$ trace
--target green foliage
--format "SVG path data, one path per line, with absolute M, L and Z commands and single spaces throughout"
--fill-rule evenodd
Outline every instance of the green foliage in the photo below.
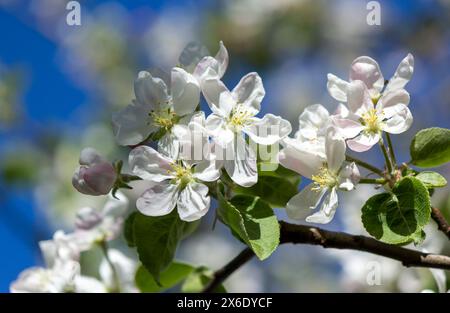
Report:
M 259 259 L 263 260 L 270 256 L 277 247 L 279 243 L 280 231 L 277 219 L 269 205 L 260 198 L 247 195 L 238 195 L 232 198 L 231 201 L 227 201 L 219 190 L 218 197 L 219 202 L 218 215 L 221 220 L 224 224 L 228 225 L 234 234 L 239 236 L 255 253 Z
M 392 244 L 406 244 L 412 242 L 417 244 L 424 240 L 425 235 L 422 228 L 429 222 L 431 210 L 430 199 L 427 189 L 422 182 L 413 177 L 405 177 L 394 186 L 391 193 L 384 193 L 373 196 L 366 202 L 362 209 L 362 221 L 367 231 L 378 240 Z
M 140 261 L 154 278 L 157 283 L 161 283 L 160 278 L 160 273 L 169 266 L 172 261 L 178 244 L 184 235 L 187 223 L 180 220 L 177 211 L 173 210 L 170 214 L 164 216 L 154 217 L 146 216 L 138 212 L 133 219 L 133 232 L 134 242 L 136 246 Z
M 131 247 L 135 247 L 135 241 L 133 228 L 134 220 L 136 216 L 139 213 L 135 212 L 132 212 L 127 218 L 125 221 L 124 226 L 124 232 L 123 230 L 125 240 L 126 240 L 128 246 Z
M 450 161 L 450 130 L 448 129 L 433 127 L 434 128 L 423 129 L 416 134 L 413 139 L 410 146 L 410 152 L 413 164 L 420 167 L 433 167 L 438 166 Z
M 428 188 L 434 188 L 443 187 L 447 185 L 447 181 L 446 180 L 443 176 L 436 172 L 428 171 L 424 171 L 415 176 L 418 179 Z
M 160 273 L 160 286 L 153 277 L 147 270 L 144 266 L 140 266 L 137 271 L 135 277 L 135 281 L 136 285 L 141 292 L 159 292 L 173 287 L 181 283 L 194 269 L 191 265 L 183 263 L 177 262 L 172 262 L 165 270 Z
M 206 267 L 202 266 L 197 268 L 198 269 L 193 270 L 187 278 L 182 286 L 182 292 L 191 293 L 197 293 L 202 291 L 213 278 L 214 272 Z M 221 284 L 213 291 L 219 293 L 225 293 L 226 289 Z

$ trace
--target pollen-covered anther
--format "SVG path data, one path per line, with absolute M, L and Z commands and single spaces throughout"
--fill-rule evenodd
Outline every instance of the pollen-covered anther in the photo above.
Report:
M 336 185 L 338 180 L 336 175 L 333 174 L 327 167 L 328 166 L 323 166 L 316 175 L 312 175 L 311 179 L 313 180 L 314 186 L 311 190 L 318 191 L 319 191 L 325 188 L 332 187 Z

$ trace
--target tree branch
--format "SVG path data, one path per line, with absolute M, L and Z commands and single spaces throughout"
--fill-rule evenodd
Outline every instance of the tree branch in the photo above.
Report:
M 438 226 L 438 229 L 441 231 L 450 239 L 450 225 L 445 218 L 442 213 L 439 209 L 433 207 L 431 212 L 431 216 Z
M 292 243 L 293 244 L 303 244 L 318 245 L 327 248 L 346 249 L 362 251 L 386 257 L 400 262 L 407 267 L 417 267 L 436 268 L 450 270 L 450 257 L 442 255 L 431 254 L 384 243 L 372 238 L 360 235 L 352 235 L 347 233 L 341 232 L 330 231 L 315 227 L 304 225 L 298 225 L 280 221 L 280 244 Z M 229 263 L 215 273 L 212 280 L 203 292 L 211 292 L 224 281 L 236 270 L 252 258 L 254 254 L 248 247 Z

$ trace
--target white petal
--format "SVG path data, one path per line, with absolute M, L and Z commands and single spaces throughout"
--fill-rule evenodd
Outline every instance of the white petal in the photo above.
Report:
M 178 193 L 178 186 L 169 182 L 163 182 L 152 187 L 143 193 L 140 198 L 137 199 L 136 204 L 137 209 L 143 214 L 149 216 L 161 216 L 169 214 L 175 207 L 177 203 Z
M 180 193 L 179 198 L 177 204 L 177 209 L 181 220 L 191 222 L 199 219 L 206 214 L 210 206 L 210 197 L 208 196 L 209 188 L 203 184 L 195 182 L 190 182 Z
M 320 211 L 312 215 L 307 217 L 306 220 L 307 222 L 314 223 L 326 224 L 330 222 L 333 218 L 335 214 L 337 206 L 338 206 L 338 198 L 336 190 L 336 188 L 332 188 L 325 198 L 322 204 Z
M 362 56 L 355 59 L 351 65 L 350 78 L 351 81 L 360 80 L 366 85 L 370 92 L 371 96 L 375 97 L 379 95 L 384 85 L 384 78 L 382 74 L 379 66 L 377 62 L 373 59 L 366 56 Z
M 94 164 L 99 163 L 106 160 L 99 154 L 99 152 L 95 149 L 90 147 L 86 147 L 80 152 L 79 163 L 81 165 L 90 165 Z
M 389 114 L 393 115 L 383 123 L 382 128 L 386 132 L 394 134 L 399 134 L 404 132 L 408 130 L 411 126 L 413 121 L 413 117 L 408 107 L 402 104 L 398 104 L 395 106 L 390 108 Z
M 289 135 L 292 129 L 290 122 L 278 116 L 271 114 L 267 114 L 261 119 L 257 118 L 253 118 L 253 123 L 242 130 L 255 142 L 259 144 L 266 145 L 272 145 L 278 142 L 282 139 Z
M 173 160 L 169 158 L 162 155 L 152 148 L 147 146 L 140 146 L 135 148 L 130 152 L 129 157 L 129 165 L 132 172 L 136 175 L 144 179 L 156 182 L 160 182 L 164 180 L 169 179 L 173 177 L 173 175 L 169 174 L 168 171 L 172 170 L 171 163 L 173 163 Z
M 203 181 L 210 182 L 218 180 L 220 177 L 220 165 L 213 160 L 214 161 L 203 161 L 197 164 L 196 165 L 194 169 L 195 169 L 193 176 L 198 179 Z
M 158 129 L 153 123 L 149 114 L 151 110 L 151 107 L 143 105 L 137 102 L 134 102 L 123 109 L 113 114 L 112 119 L 113 132 L 116 138 L 117 144 L 125 146 L 138 144 L 147 139 L 150 134 Z
M 137 267 L 137 265 L 135 261 L 125 255 L 119 250 L 110 248 L 108 251 L 108 255 L 109 259 L 113 265 L 119 281 L 120 285 L 120 292 L 137 292 L 135 285 L 134 279 Z M 99 272 L 101 278 L 105 285 L 112 289 L 117 288 L 116 284 L 116 280 L 115 273 L 112 271 L 111 266 L 104 257 L 100 265 Z
M 378 134 L 370 134 L 363 132 L 362 133 L 353 139 L 348 140 L 347 143 L 348 147 L 352 150 L 356 152 L 363 152 L 368 150 L 374 145 L 378 143 L 380 139 L 380 135 Z
M 203 45 L 197 42 L 189 42 L 184 48 L 180 55 L 178 59 L 179 64 L 190 73 L 193 73 L 200 61 L 205 57 L 209 55 L 208 49 Z
M 316 153 L 299 149 L 291 145 L 287 145 L 285 148 L 280 151 L 278 156 L 280 164 L 287 168 L 292 170 L 298 173 L 307 178 L 311 178 L 312 175 L 316 174 L 326 161 L 324 158 Z
M 134 90 L 136 98 L 139 103 L 143 105 L 147 105 L 154 109 L 158 109 L 162 105 L 166 103 L 168 99 L 167 87 L 165 83 L 162 79 L 157 77 L 153 77 L 150 73 L 145 71 L 140 71 L 138 77 L 135 81 L 134 86 Z
M 236 139 L 227 146 L 227 156 L 231 154 L 233 159 L 232 160 L 226 159 L 224 165 L 227 172 L 234 182 L 241 186 L 245 187 L 249 187 L 256 184 L 258 176 L 257 171 L 257 163 L 255 153 L 249 146 L 245 141 L 243 137 L 237 135 Z
M 213 137 L 215 142 L 221 146 L 225 147 L 232 142 L 235 136 L 234 132 L 226 126 L 226 120 L 221 116 L 214 113 L 208 116 L 206 122 L 206 128 L 211 136 Z
M 314 186 L 313 182 L 305 187 L 302 191 L 290 199 L 287 204 L 286 209 L 287 215 L 292 219 L 303 219 L 306 211 L 315 209 L 318 205 L 324 194 L 326 190 L 322 189 L 317 191 L 312 189 Z
M 198 80 L 192 75 L 187 72 L 183 69 L 175 67 L 172 71 L 171 91 L 174 110 L 178 116 L 183 116 L 194 112 L 199 103 L 200 97 L 200 86 Z
M 176 135 L 169 131 L 164 136 L 159 139 L 157 144 L 158 148 L 158 152 L 167 157 L 174 160 L 178 159 L 179 154 L 180 150 L 180 140 Z
M 221 104 L 220 102 L 221 98 L 221 94 L 225 92 L 230 92 L 227 88 L 223 83 L 217 76 L 209 77 L 201 80 L 201 84 L 202 92 L 207 102 L 213 113 L 223 116 L 228 116 L 230 108 L 220 108 Z
M 262 80 L 258 74 L 253 72 L 242 77 L 240 81 L 232 91 L 233 96 L 238 103 L 242 105 L 254 115 L 256 115 L 260 110 L 260 106 L 263 99 L 265 95 L 265 91 Z
M 361 80 L 357 80 L 351 82 L 348 87 L 347 99 L 348 101 L 348 106 L 351 112 L 359 116 L 361 116 L 368 111 L 374 108 L 373 101 L 372 103 L 371 97 L 367 88 L 365 84 Z
M 377 105 L 377 111 L 381 113 L 384 118 L 389 118 L 395 115 L 399 112 L 403 110 L 403 107 L 408 106 L 410 99 L 409 93 L 405 89 L 400 89 L 392 92 L 384 93 L 380 99 Z
M 228 52 L 225 46 L 222 41 L 220 41 L 220 45 L 219 50 L 216 55 L 215 58 L 219 64 L 218 71 L 219 77 L 222 77 L 224 74 L 228 66 L 229 61 L 229 57 Z
M 404 88 L 411 78 L 413 74 L 414 68 L 414 59 L 412 54 L 408 54 L 400 63 L 395 73 L 391 79 L 390 79 L 388 84 L 385 89 L 384 93 Z
M 328 110 L 320 104 L 314 104 L 314 105 L 307 106 L 299 117 L 299 133 L 306 138 L 310 139 L 314 139 L 323 134 L 322 133 L 330 122 L 330 116 Z
M 331 96 L 338 101 L 343 102 L 347 102 L 347 94 L 348 82 L 341 79 L 334 75 L 330 73 L 327 76 L 328 80 L 327 85 L 328 90 Z
M 337 118 L 333 118 L 333 123 L 343 137 L 347 139 L 353 138 L 360 134 L 364 127 L 357 121 L 349 119 Z
M 358 168 L 355 163 L 351 162 L 353 163 L 347 165 L 340 171 L 339 176 L 339 188 L 345 190 L 349 191 L 354 189 L 356 184 L 359 182 L 360 178 L 360 173 Z
M 75 292 L 78 293 L 106 293 L 108 292 L 105 285 L 103 283 L 96 279 L 91 277 L 85 276 L 81 276 L 81 275 L 76 277 L 74 282 L 75 284 Z
M 344 140 L 336 128 L 330 127 L 327 132 L 327 135 L 325 144 L 325 148 L 327 159 L 327 165 L 330 170 L 334 173 L 338 173 L 345 159 L 346 145 Z
M 350 112 L 346 105 L 339 103 L 334 113 L 334 116 L 336 116 L 340 118 L 348 118 L 350 113 Z
M 201 78 L 201 77 L 206 78 L 204 77 L 213 73 L 217 75 L 219 79 L 223 76 L 228 66 L 229 58 L 228 52 L 224 45 L 222 41 L 220 41 L 220 46 L 219 50 L 214 58 L 209 56 L 203 58 L 198 64 L 194 72 L 194 76 Z M 208 75 L 208 68 L 213 70 Z

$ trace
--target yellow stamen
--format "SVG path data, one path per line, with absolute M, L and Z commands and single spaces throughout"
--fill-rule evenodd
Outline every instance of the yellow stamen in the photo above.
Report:
M 372 109 L 362 115 L 362 124 L 366 127 L 366 131 L 369 133 L 379 133 L 381 130 L 381 124 L 382 120 L 380 119 L 376 109 Z
M 176 123 L 178 118 L 176 114 L 170 108 L 159 111 L 151 111 L 148 115 L 152 117 L 152 122 L 156 125 L 167 130 L 171 129 L 175 123 Z
M 192 172 L 190 167 L 189 166 L 185 166 L 181 164 L 177 163 L 172 163 L 170 164 L 172 168 L 173 169 L 166 171 L 170 174 L 171 174 L 175 175 L 174 182 L 178 184 L 183 188 L 190 182 L 193 180 Z
M 316 175 L 312 175 L 311 179 L 313 180 L 314 188 L 313 186 L 312 190 L 317 191 L 319 191 L 325 188 L 332 187 L 336 185 L 337 185 L 338 181 L 337 176 L 331 172 L 329 170 L 326 164 L 319 169 L 319 171 Z
M 232 111 L 229 118 L 228 123 L 231 126 L 238 129 L 244 126 L 249 123 L 249 121 L 252 116 L 252 114 L 247 110 L 238 104 Z

